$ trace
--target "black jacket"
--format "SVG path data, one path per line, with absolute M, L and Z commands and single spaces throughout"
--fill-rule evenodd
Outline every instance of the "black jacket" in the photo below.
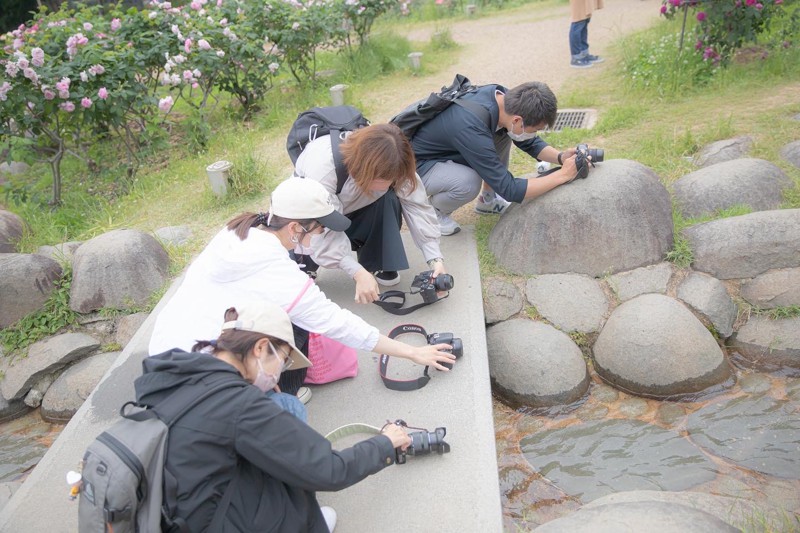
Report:
M 194 406 L 170 430 L 165 470 L 178 479 L 178 516 L 186 520 L 192 532 L 204 531 L 210 524 L 218 503 L 232 479 L 239 462 L 240 478 L 225 518 L 224 531 L 271 532 L 328 532 L 315 496 L 315 491 L 336 491 L 352 485 L 394 462 L 394 450 L 389 439 L 381 434 L 342 451 L 334 451 L 324 437 L 265 397 L 256 387 L 247 384 L 234 367 L 209 355 L 176 350 L 148 358 L 143 362 L 144 374 L 135 381 L 137 401 L 154 406 L 180 387 L 200 381 L 209 387 L 226 380 L 240 380 L 245 386 L 225 389 Z

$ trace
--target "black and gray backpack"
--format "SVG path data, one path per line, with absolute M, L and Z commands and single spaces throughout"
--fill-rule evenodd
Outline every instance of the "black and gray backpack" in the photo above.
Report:
M 185 385 L 153 408 L 128 401 L 120 410 L 122 418 L 101 434 L 90 444 L 83 458 L 82 478 L 79 507 L 79 532 L 84 533 L 110 532 L 119 533 L 174 531 L 186 531 L 186 524 L 173 518 L 177 502 L 177 482 L 164 468 L 168 444 L 169 428 L 196 404 L 224 389 L 246 386 L 241 380 L 228 380 L 208 388 L 206 384 Z M 235 475 L 219 504 L 212 523 L 220 526 L 209 531 L 219 531 L 238 477 Z

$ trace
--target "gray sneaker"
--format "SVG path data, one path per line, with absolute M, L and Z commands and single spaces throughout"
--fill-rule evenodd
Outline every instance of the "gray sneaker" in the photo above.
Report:
M 509 202 L 499 196 L 495 196 L 490 202 L 486 202 L 483 197 L 483 195 L 479 195 L 474 208 L 475 212 L 482 214 L 500 214 L 504 212 L 510 204 Z
M 437 212 L 438 221 L 440 225 L 441 233 L 443 236 L 447 236 L 452 235 L 458 233 L 461 229 L 458 223 L 448 216 L 441 213 Z
M 581 58 L 579 59 L 571 59 L 570 66 L 574 68 L 591 68 L 594 64 L 586 58 Z

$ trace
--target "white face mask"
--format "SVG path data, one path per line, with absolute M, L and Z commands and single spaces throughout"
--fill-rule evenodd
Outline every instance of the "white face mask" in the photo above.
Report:
M 528 133 L 524 131 L 524 121 L 522 121 L 522 133 L 517 134 L 512 131 L 514 126 L 512 121 L 511 129 L 507 131 L 508 136 L 514 141 L 520 142 L 528 140 L 536 137 L 537 133 L 538 132 Z
M 275 388 L 278 382 L 280 373 L 272 374 L 267 374 L 264 369 L 260 359 L 257 359 L 257 363 L 259 370 L 253 384 L 264 393 Z

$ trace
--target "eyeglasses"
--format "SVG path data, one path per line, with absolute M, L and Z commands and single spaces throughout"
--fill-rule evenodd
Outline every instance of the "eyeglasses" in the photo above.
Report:
M 280 348 L 280 356 L 278 349 L 273 347 L 273 354 L 282 362 L 281 371 L 282 372 L 289 369 L 293 365 L 294 361 L 291 357 L 291 348 L 285 345 Z M 285 346 L 286 350 L 285 352 L 283 348 Z

